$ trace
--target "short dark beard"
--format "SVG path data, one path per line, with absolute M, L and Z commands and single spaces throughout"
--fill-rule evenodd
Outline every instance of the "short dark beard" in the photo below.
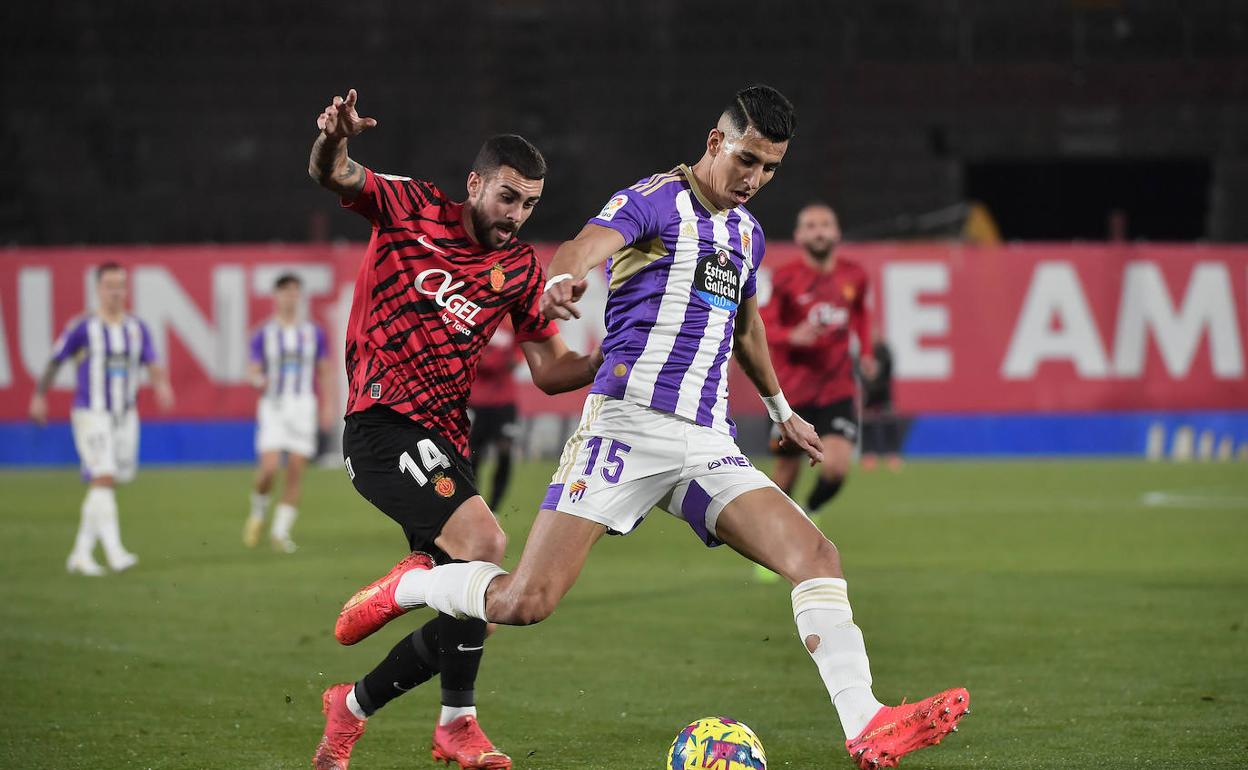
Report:
M 480 245 L 493 248 L 492 246 L 493 230 L 495 225 L 500 223 L 490 222 L 480 210 L 475 205 L 469 204 L 469 216 L 472 222 L 473 230 L 476 235 Z M 510 234 L 514 237 L 516 231 L 513 229 Z
M 826 249 L 820 250 L 808 247 L 805 250 L 810 257 L 816 261 L 822 263 L 826 262 L 834 252 L 837 245 L 831 243 Z

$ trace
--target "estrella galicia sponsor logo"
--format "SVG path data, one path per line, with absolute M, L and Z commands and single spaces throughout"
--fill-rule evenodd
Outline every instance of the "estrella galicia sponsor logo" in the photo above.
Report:
M 752 467 L 752 463 L 747 457 L 738 455 L 739 456 L 728 456 L 712 461 L 708 463 L 708 470 L 712 470 L 724 466 L 748 467 Z
M 694 287 L 697 294 L 714 307 L 732 311 L 738 307 L 741 285 L 740 269 L 725 250 L 719 248 L 714 254 L 706 255 L 700 258 L 695 269 Z
M 476 324 L 475 319 L 481 309 L 479 305 L 457 291 L 465 286 L 466 282 L 462 280 L 456 281 L 450 273 L 440 268 L 429 268 L 416 275 L 414 285 L 417 291 L 433 298 L 436 304 L 443 309 L 441 316 L 443 321 L 457 333 L 470 335 Z

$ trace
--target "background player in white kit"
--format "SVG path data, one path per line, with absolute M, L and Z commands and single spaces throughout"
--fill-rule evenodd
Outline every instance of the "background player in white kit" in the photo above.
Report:
M 301 480 L 307 461 L 316 455 L 318 424 L 318 397 L 320 405 L 320 427 L 328 429 L 335 417 L 335 401 L 330 390 L 334 381 L 333 365 L 328 357 L 325 332 L 320 326 L 301 317 L 303 306 L 302 282 L 295 274 L 286 273 L 276 279 L 273 292 L 274 316 L 253 335 L 250 346 L 249 378 L 261 392 L 257 410 L 257 447 L 258 465 L 243 537 L 245 545 L 253 548 L 259 543 L 272 488 L 284 452 L 287 458 L 285 485 L 281 499 L 275 508 L 270 534 L 274 550 L 290 553 L 296 549 L 291 534 L 301 493 Z
M 131 481 L 136 474 L 139 439 L 139 423 L 136 402 L 141 370 L 146 369 L 161 408 L 167 411 L 173 405 L 173 395 L 166 372 L 157 362 L 150 332 L 144 323 L 126 312 L 127 274 L 121 264 L 107 263 L 96 268 L 96 308 L 72 320 L 59 340 L 31 399 L 30 415 L 37 424 L 46 424 L 48 409 L 46 394 L 61 364 L 72 358 L 77 364 L 76 385 L 71 417 L 74 440 L 89 487 L 81 508 L 79 528 L 66 567 L 69 572 L 96 577 L 106 573 L 92 555 L 97 541 L 102 544 L 108 567 L 119 572 L 136 565 L 137 557 L 122 545 L 114 485 Z

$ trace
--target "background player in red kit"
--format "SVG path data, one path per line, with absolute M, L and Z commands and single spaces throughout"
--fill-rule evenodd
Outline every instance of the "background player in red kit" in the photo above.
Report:
M 402 571 L 437 560 L 502 560 L 507 539 L 477 491 L 469 459 L 466 405 L 482 350 L 502 320 L 509 317 L 537 385 L 549 394 L 575 389 L 592 382 L 600 357 L 573 353 L 537 308 L 545 280 L 533 248 L 514 237 L 540 199 L 547 165 L 538 150 L 518 135 L 498 135 L 485 141 L 467 178 L 468 200 L 458 204 L 429 182 L 371 172 L 347 156 L 347 140 L 378 122 L 358 115 L 354 89 L 336 98 L 316 120 L 321 132 L 312 149 L 308 171 L 315 181 L 342 197 L 342 204 L 372 222 L 372 237 L 359 269 L 347 333 L 346 360 L 349 388 L 343 444 L 346 470 L 359 493 L 402 526 L 410 552 L 390 574 L 358 592 L 349 604 L 393 588 Z M 494 747 L 476 722 L 474 686 L 486 635 L 485 622 L 440 615 L 399 642 L 375 669 L 354 684 L 333 685 L 322 695 L 327 726 L 312 763 L 319 770 L 344 770 L 367 717 L 397 696 L 440 674 L 443 710 L 433 737 L 433 757 L 469 768 L 511 768 L 511 759 Z M 344 645 L 359 641 L 339 626 L 334 633 Z
M 807 511 L 813 514 L 838 493 L 848 472 L 859 429 L 852 337 L 856 339 L 862 371 L 868 377 L 874 376 L 875 364 L 871 354 L 870 318 L 866 304 L 867 274 L 860 265 L 835 254 L 842 236 L 835 213 L 827 204 L 811 203 L 799 211 L 793 238 L 804 251 L 803 258 L 774 270 L 772 296 L 763 313 L 773 346 L 773 358 L 782 388 L 797 412 L 820 433 L 824 449 L 818 482 L 806 502 Z M 786 494 L 792 491 L 801 467 L 801 452 L 786 449 L 773 442 L 773 450 L 777 455 L 773 479 Z
M 494 449 L 494 467 L 487 504 L 496 512 L 505 494 L 510 477 L 514 439 L 517 426 L 517 388 L 513 372 L 520 359 L 514 335 L 508 324 L 503 324 L 495 333 L 486 347 L 479 362 L 469 404 L 472 410 L 472 426 L 469 441 L 474 472 L 479 472 L 490 448 Z

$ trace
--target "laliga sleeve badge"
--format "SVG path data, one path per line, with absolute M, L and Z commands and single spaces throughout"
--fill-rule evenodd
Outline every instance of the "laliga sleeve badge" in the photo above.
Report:
M 611 221 L 615 215 L 628 201 L 627 195 L 619 194 L 610 199 L 597 216 L 596 218 L 603 221 Z
M 489 285 L 492 291 L 496 293 L 501 292 L 504 287 L 506 280 L 506 275 L 501 263 L 495 263 L 489 271 Z
M 442 473 L 435 473 L 431 479 L 435 492 L 439 495 L 445 498 L 450 498 L 455 494 L 456 488 L 454 480 L 450 477 Z

